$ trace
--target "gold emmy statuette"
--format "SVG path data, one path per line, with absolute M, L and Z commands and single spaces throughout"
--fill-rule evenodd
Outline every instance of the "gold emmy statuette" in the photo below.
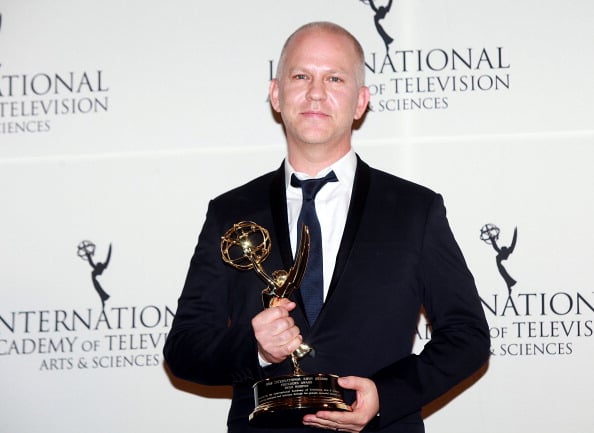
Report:
M 294 374 L 285 376 L 264 379 L 254 384 L 255 410 L 250 414 L 249 421 L 252 426 L 267 427 L 285 427 L 302 425 L 302 419 L 305 414 L 314 413 L 320 410 L 328 410 L 351 411 L 351 407 L 344 402 L 341 388 L 337 382 L 338 376 L 324 373 L 305 374 L 298 365 L 298 361 L 312 351 L 311 347 L 304 343 L 290 355 Z M 300 285 L 305 272 L 309 253 L 310 238 L 307 226 L 302 226 L 300 243 L 294 264 L 289 271 L 281 270 L 274 271 L 270 277 L 263 269 L 262 263 L 268 256 L 271 250 L 271 243 L 268 230 L 251 221 L 242 221 L 233 225 L 221 238 L 221 253 L 223 261 L 239 270 L 254 270 L 267 286 L 261 291 L 264 308 L 273 307 L 280 299 L 289 297 Z

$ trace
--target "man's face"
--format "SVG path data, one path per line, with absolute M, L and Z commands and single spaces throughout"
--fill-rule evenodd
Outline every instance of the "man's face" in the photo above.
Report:
M 365 111 L 369 98 L 369 90 L 357 81 L 358 59 L 354 48 L 347 36 L 316 30 L 306 30 L 296 36 L 287 48 L 284 66 L 281 70 L 278 79 L 271 82 L 270 91 L 270 98 L 273 108 L 281 114 L 285 128 L 289 145 L 350 145 L 350 137 L 353 120 L 361 117 Z

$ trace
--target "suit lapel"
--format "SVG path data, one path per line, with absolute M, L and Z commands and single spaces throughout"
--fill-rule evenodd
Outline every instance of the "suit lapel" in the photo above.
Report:
M 332 295 L 339 281 L 349 257 L 360 225 L 366 202 L 370 183 L 370 167 L 357 156 L 357 164 L 350 204 L 345 227 L 338 254 L 326 301 L 327 302 Z
M 293 265 L 293 257 L 290 242 L 290 236 L 288 226 L 288 222 L 286 198 L 286 189 L 284 171 L 284 162 L 279 169 L 275 172 L 271 182 L 270 195 L 270 203 L 273 222 L 273 227 L 275 236 L 272 241 L 277 243 L 272 248 L 278 248 L 283 264 L 283 269 L 287 270 Z
M 290 242 L 290 236 L 288 224 L 284 162 L 273 176 L 270 192 L 270 204 L 274 227 L 273 248 L 278 248 L 282 263 L 282 269 L 288 270 L 294 265 L 294 259 Z M 306 318 L 300 291 L 296 290 L 291 297 L 300 306 L 294 310 L 294 317 L 300 328 L 305 334 L 309 329 L 309 324 Z

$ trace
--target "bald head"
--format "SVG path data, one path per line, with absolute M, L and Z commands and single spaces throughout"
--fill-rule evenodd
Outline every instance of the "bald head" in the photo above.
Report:
M 365 68 L 364 53 L 361 45 L 358 41 L 352 34 L 342 27 L 336 24 L 329 22 L 311 22 L 300 27 L 289 36 L 282 49 L 278 63 L 276 73 L 276 78 L 281 79 L 283 74 L 286 62 L 287 54 L 293 44 L 298 40 L 300 36 L 307 33 L 336 35 L 344 37 L 345 41 L 344 50 L 352 50 L 357 60 L 356 70 L 357 84 L 363 87 L 365 80 Z

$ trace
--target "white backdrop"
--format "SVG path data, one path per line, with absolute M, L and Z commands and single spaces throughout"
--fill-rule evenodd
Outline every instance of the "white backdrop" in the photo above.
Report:
M 590 430 L 594 317 L 593 220 L 594 111 L 592 2 L 582 0 L 563 3 L 548 1 L 395 1 L 381 24 L 393 40 L 387 50 L 374 24 L 371 5 L 361 0 L 304 0 L 297 5 L 270 0 L 251 2 L 140 1 L 4 0 L 0 6 L 0 337 L 0 431 L 8 433 L 65 432 L 224 432 L 229 389 L 202 387 L 175 380 L 166 373 L 161 352 L 209 198 L 279 165 L 284 153 L 284 138 L 266 100 L 268 81 L 285 37 L 298 26 L 312 20 L 332 20 L 350 29 L 365 47 L 373 109 L 353 136 L 357 152 L 370 164 L 428 186 L 444 194 L 451 224 L 477 282 L 491 328 L 493 355 L 486 373 L 471 387 L 463 386 L 425 410 L 427 430 L 434 433 L 583 432 Z M 499 229 L 498 247 L 514 248 L 502 265 L 516 282 L 510 299 L 491 244 L 481 240 L 481 228 L 489 222 Z M 93 285 L 92 264 L 96 267 L 95 281 L 110 296 L 103 305 Z M 427 337 L 421 331 L 417 351 Z M 79 256 L 89 252 L 93 263 Z

